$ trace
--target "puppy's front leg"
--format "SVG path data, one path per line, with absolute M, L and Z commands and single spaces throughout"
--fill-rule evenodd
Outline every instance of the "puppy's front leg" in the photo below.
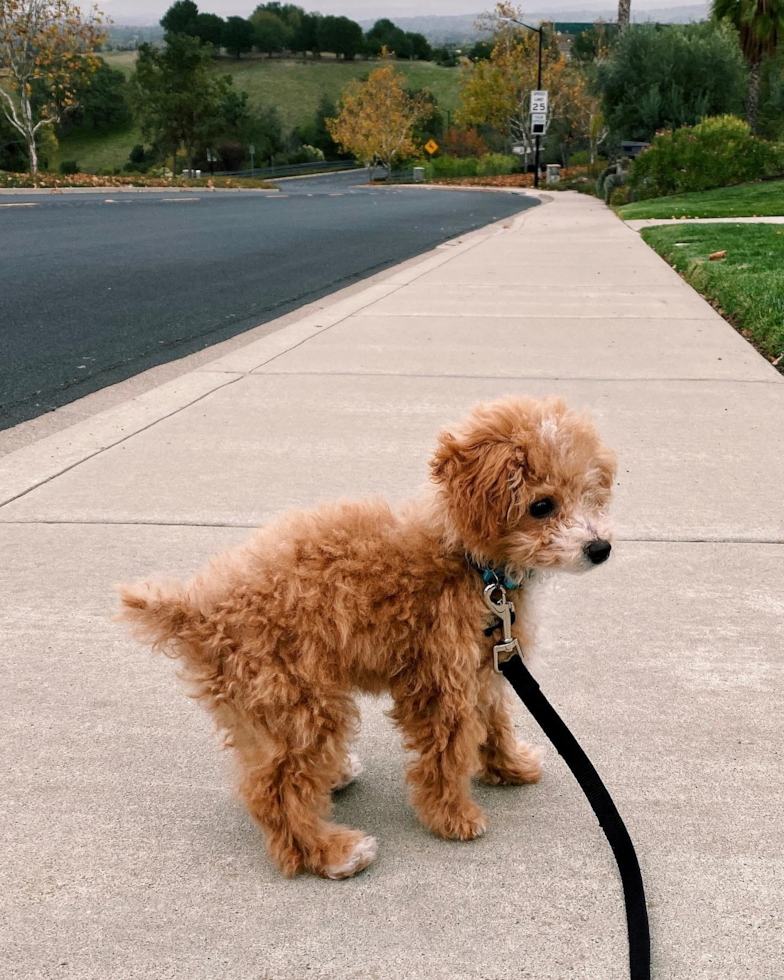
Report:
M 470 794 L 470 778 L 480 769 L 479 748 L 485 733 L 477 708 L 478 686 L 474 670 L 457 671 L 441 680 L 429 674 L 425 677 L 415 672 L 397 677 L 391 690 L 395 703 L 391 715 L 403 732 L 405 748 L 417 754 L 408 769 L 407 777 L 411 790 L 411 800 L 422 822 L 440 836 L 449 839 L 469 840 L 483 835 L 489 822 Z
M 518 740 L 511 720 L 505 688 L 506 683 L 498 674 L 488 673 L 481 686 L 478 709 L 487 734 L 480 749 L 482 776 L 485 781 L 493 785 L 520 785 L 538 782 L 541 775 L 543 751 Z

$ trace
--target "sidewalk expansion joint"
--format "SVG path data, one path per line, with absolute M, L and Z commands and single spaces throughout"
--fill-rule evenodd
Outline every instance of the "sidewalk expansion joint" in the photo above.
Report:
M 253 522 L 166 521 L 144 520 L 113 520 L 21 519 L 0 520 L 0 530 L 5 526 L 76 526 L 99 527 L 150 527 L 255 530 L 270 524 L 275 519 L 271 517 L 268 521 Z M 724 544 L 745 545 L 766 545 L 779 546 L 784 545 L 784 536 L 760 537 L 725 536 L 721 537 L 628 537 L 616 534 L 616 542 L 622 544 L 639 544 L 690 545 L 695 544 L 718 545 Z
M 299 376 L 334 377 L 395 378 L 477 380 L 497 381 L 507 383 L 523 381 L 592 382 L 606 383 L 623 382 L 646 382 L 655 383 L 668 382 L 701 383 L 754 384 L 778 386 L 784 382 L 784 378 L 778 379 L 774 376 L 770 379 L 755 378 L 705 377 L 618 376 L 614 377 L 563 375 L 492 375 L 470 374 L 434 374 L 362 371 L 357 372 L 335 371 L 276 370 L 275 372 L 262 372 L 257 368 L 243 377 L 258 379 L 273 377 L 295 377 Z

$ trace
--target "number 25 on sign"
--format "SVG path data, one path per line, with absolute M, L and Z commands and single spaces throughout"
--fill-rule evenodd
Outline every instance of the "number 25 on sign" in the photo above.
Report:
M 431 156 L 437 152 L 439 148 L 439 145 L 432 138 L 425 144 L 424 148 Z
M 548 109 L 548 90 L 535 90 L 530 93 L 531 99 L 531 114 L 542 113 L 547 113 Z

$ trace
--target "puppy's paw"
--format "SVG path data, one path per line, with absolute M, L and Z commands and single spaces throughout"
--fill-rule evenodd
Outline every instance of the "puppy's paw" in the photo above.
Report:
M 337 781 L 333 787 L 333 791 L 338 791 L 347 787 L 353 783 L 363 770 L 363 766 L 357 755 L 353 753 L 349 753 L 346 757 L 344 767 Z
M 518 742 L 516 751 L 502 756 L 495 755 L 487 761 L 482 779 L 487 783 L 493 785 L 517 785 L 532 784 L 538 782 L 542 774 L 543 760 L 547 750 L 543 747 L 533 747 L 522 742 Z
M 489 820 L 479 806 L 472 801 L 460 805 L 452 804 L 443 809 L 422 815 L 424 822 L 439 836 L 445 839 L 466 841 L 475 839 L 482 836 L 486 831 L 489 825 Z
M 374 860 L 377 854 L 378 845 L 375 838 L 355 832 L 351 835 L 351 839 L 347 841 L 342 853 L 332 856 L 338 858 L 334 863 L 326 864 L 322 871 L 323 876 L 335 880 L 348 878 L 368 867 Z

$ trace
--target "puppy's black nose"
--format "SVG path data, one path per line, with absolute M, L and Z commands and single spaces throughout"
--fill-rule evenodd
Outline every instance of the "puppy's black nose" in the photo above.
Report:
M 584 549 L 584 553 L 593 564 L 598 565 L 607 560 L 612 549 L 610 542 L 603 540 L 595 540 L 586 545 Z

